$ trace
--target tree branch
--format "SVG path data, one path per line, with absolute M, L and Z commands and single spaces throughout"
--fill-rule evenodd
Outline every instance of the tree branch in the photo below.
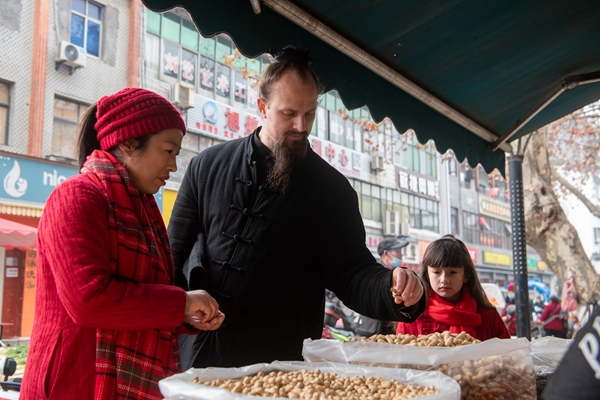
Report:
M 600 218 L 600 208 L 591 202 L 584 194 L 568 181 L 564 178 L 553 168 L 551 168 L 552 179 L 555 179 L 562 185 L 575 195 L 589 210 L 596 217 Z

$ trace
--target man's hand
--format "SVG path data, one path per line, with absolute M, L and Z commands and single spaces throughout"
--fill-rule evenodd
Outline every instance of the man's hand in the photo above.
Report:
M 220 327 L 225 317 L 225 316 L 219 309 L 217 301 L 204 290 L 196 290 L 194 291 L 187 292 L 187 303 L 186 308 L 185 321 L 200 330 L 214 330 Z
M 402 268 L 395 268 L 393 271 L 391 293 L 394 297 L 396 305 L 404 302 L 405 307 L 411 306 L 417 303 L 421 298 L 423 294 L 423 287 L 419 277 L 410 270 Z

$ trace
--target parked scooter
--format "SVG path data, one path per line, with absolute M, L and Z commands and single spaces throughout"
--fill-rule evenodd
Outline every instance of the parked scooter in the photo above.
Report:
M 21 384 L 21 378 L 9 378 L 15 374 L 17 367 L 17 363 L 13 358 L 9 357 L 2 357 L 0 360 L 0 374 L 4 375 L 4 380 L 0 382 L 0 399 L 15 400 L 19 399 L 19 395 Z
M 362 337 L 355 332 L 358 318 L 361 316 L 347 307 L 337 298 L 333 292 L 326 290 L 325 299 L 324 321 L 323 338 L 336 339 L 343 341 L 346 341 L 350 338 L 355 338 Z

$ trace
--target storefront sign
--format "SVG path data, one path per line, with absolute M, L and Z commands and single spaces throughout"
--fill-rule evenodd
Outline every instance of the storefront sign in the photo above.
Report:
M 369 249 L 370 250 L 374 253 L 377 253 L 377 248 L 379 243 L 383 240 L 383 236 L 370 234 L 366 234 L 366 244 Z
M 478 261 L 478 253 L 477 249 L 473 248 L 471 248 L 467 247 L 468 250 L 472 261 L 475 263 Z
M 395 166 L 396 184 L 398 190 L 437 201 L 440 201 L 439 188 L 439 182 L 433 178 L 425 175 L 420 174 L 398 166 Z
M 212 136 L 224 140 L 230 140 L 245 137 L 252 133 L 258 126 L 262 125 L 262 118 L 258 115 L 254 114 L 242 109 L 223 104 L 196 94 L 195 107 L 187 110 L 187 128 L 193 131 Z M 370 175 L 368 155 L 314 136 L 308 136 L 313 151 L 346 176 L 369 180 Z
M 7 153 L 1 153 L 0 158 L 0 197 L 1 198 L 19 202 L 44 203 L 54 188 L 69 177 L 78 173 L 78 169 L 74 166 L 73 167 L 6 154 Z
M 409 242 L 409 245 L 402 248 L 402 253 L 403 257 L 402 261 L 406 264 L 413 264 L 418 266 L 421 261 L 421 255 L 419 249 L 419 242 L 415 243 L 416 242 Z
M 370 175 L 368 155 L 360 153 L 345 147 L 314 136 L 309 137 L 310 144 L 314 152 L 320 156 L 340 172 L 346 176 L 368 180 Z
M 539 260 L 537 264 L 537 269 L 542 271 L 546 271 L 547 267 L 547 264 L 543 261 Z
M 528 256 L 527 261 L 527 268 L 530 269 L 534 270 L 537 269 L 538 265 L 538 261 L 536 259 L 530 258 Z
M 510 212 L 510 207 L 509 203 L 503 202 L 484 195 L 479 194 L 479 214 L 488 216 L 508 222 L 510 222 L 511 213 Z
M 18 268 L 6 268 L 6 277 L 9 278 L 14 278 L 18 277 Z
M 262 124 L 262 118 L 258 115 L 239 108 L 224 104 L 215 101 L 196 94 L 195 103 L 195 107 L 187 110 L 187 128 L 197 132 L 217 137 L 222 140 L 227 140 L 245 137 L 252 133 L 256 128 Z
M 496 253 L 491 252 L 487 251 L 483 251 L 483 262 L 487 264 L 492 264 L 510 266 L 511 264 L 511 256 L 506 254 Z

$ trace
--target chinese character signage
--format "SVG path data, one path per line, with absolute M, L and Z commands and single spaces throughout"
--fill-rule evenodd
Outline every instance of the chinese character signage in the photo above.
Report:
M 257 114 L 252 113 L 246 110 L 221 103 L 196 94 L 195 107 L 187 110 L 187 128 L 192 131 L 217 137 L 222 140 L 228 140 L 240 138 L 250 135 L 257 128 L 262 125 L 262 118 Z M 368 180 L 370 175 L 370 167 L 368 155 L 353 150 L 347 147 L 313 136 L 309 136 L 309 141 L 313 151 L 346 176 Z
M 511 256 L 507 254 L 496 253 L 487 251 L 483 251 L 483 262 L 487 264 L 494 264 L 498 265 L 511 266 Z
M 471 259 L 475 264 L 478 260 L 478 253 L 477 249 L 473 248 L 467 247 L 467 249 L 469 253 Z
M 482 215 L 488 216 L 508 222 L 512 221 L 511 220 L 510 204 L 505 202 L 500 201 L 484 195 L 479 194 L 479 213 Z
M 345 176 L 359 178 L 368 180 L 370 175 L 369 159 L 367 154 L 360 153 L 346 147 L 313 136 L 309 136 L 309 141 L 314 152 L 320 156 Z
M 366 237 L 366 244 L 369 249 L 370 250 L 374 253 L 377 253 L 377 248 L 379 244 L 383 239 L 384 238 L 380 235 L 367 234 Z
M 245 110 L 220 103 L 206 98 L 196 94 L 195 107 L 187 110 L 187 128 L 194 131 L 219 137 L 219 139 L 224 140 L 240 138 L 250 135 L 256 128 L 262 124 L 262 118 Z
M 54 188 L 69 177 L 79 173 L 77 168 L 45 162 L 35 161 L 28 158 L 21 157 L 0 153 L 0 198 L 13 201 L 39 203 L 44 204 Z
M 440 200 L 439 187 L 439 182 L 433 178 L 428 176 L 419 174 L 413 171 L 397 166 L 395 166 L 396 180 L 397 189 L 403 192 L 407 192 L 418 196 L 428 198 L 432 200 L 438 201 Z

